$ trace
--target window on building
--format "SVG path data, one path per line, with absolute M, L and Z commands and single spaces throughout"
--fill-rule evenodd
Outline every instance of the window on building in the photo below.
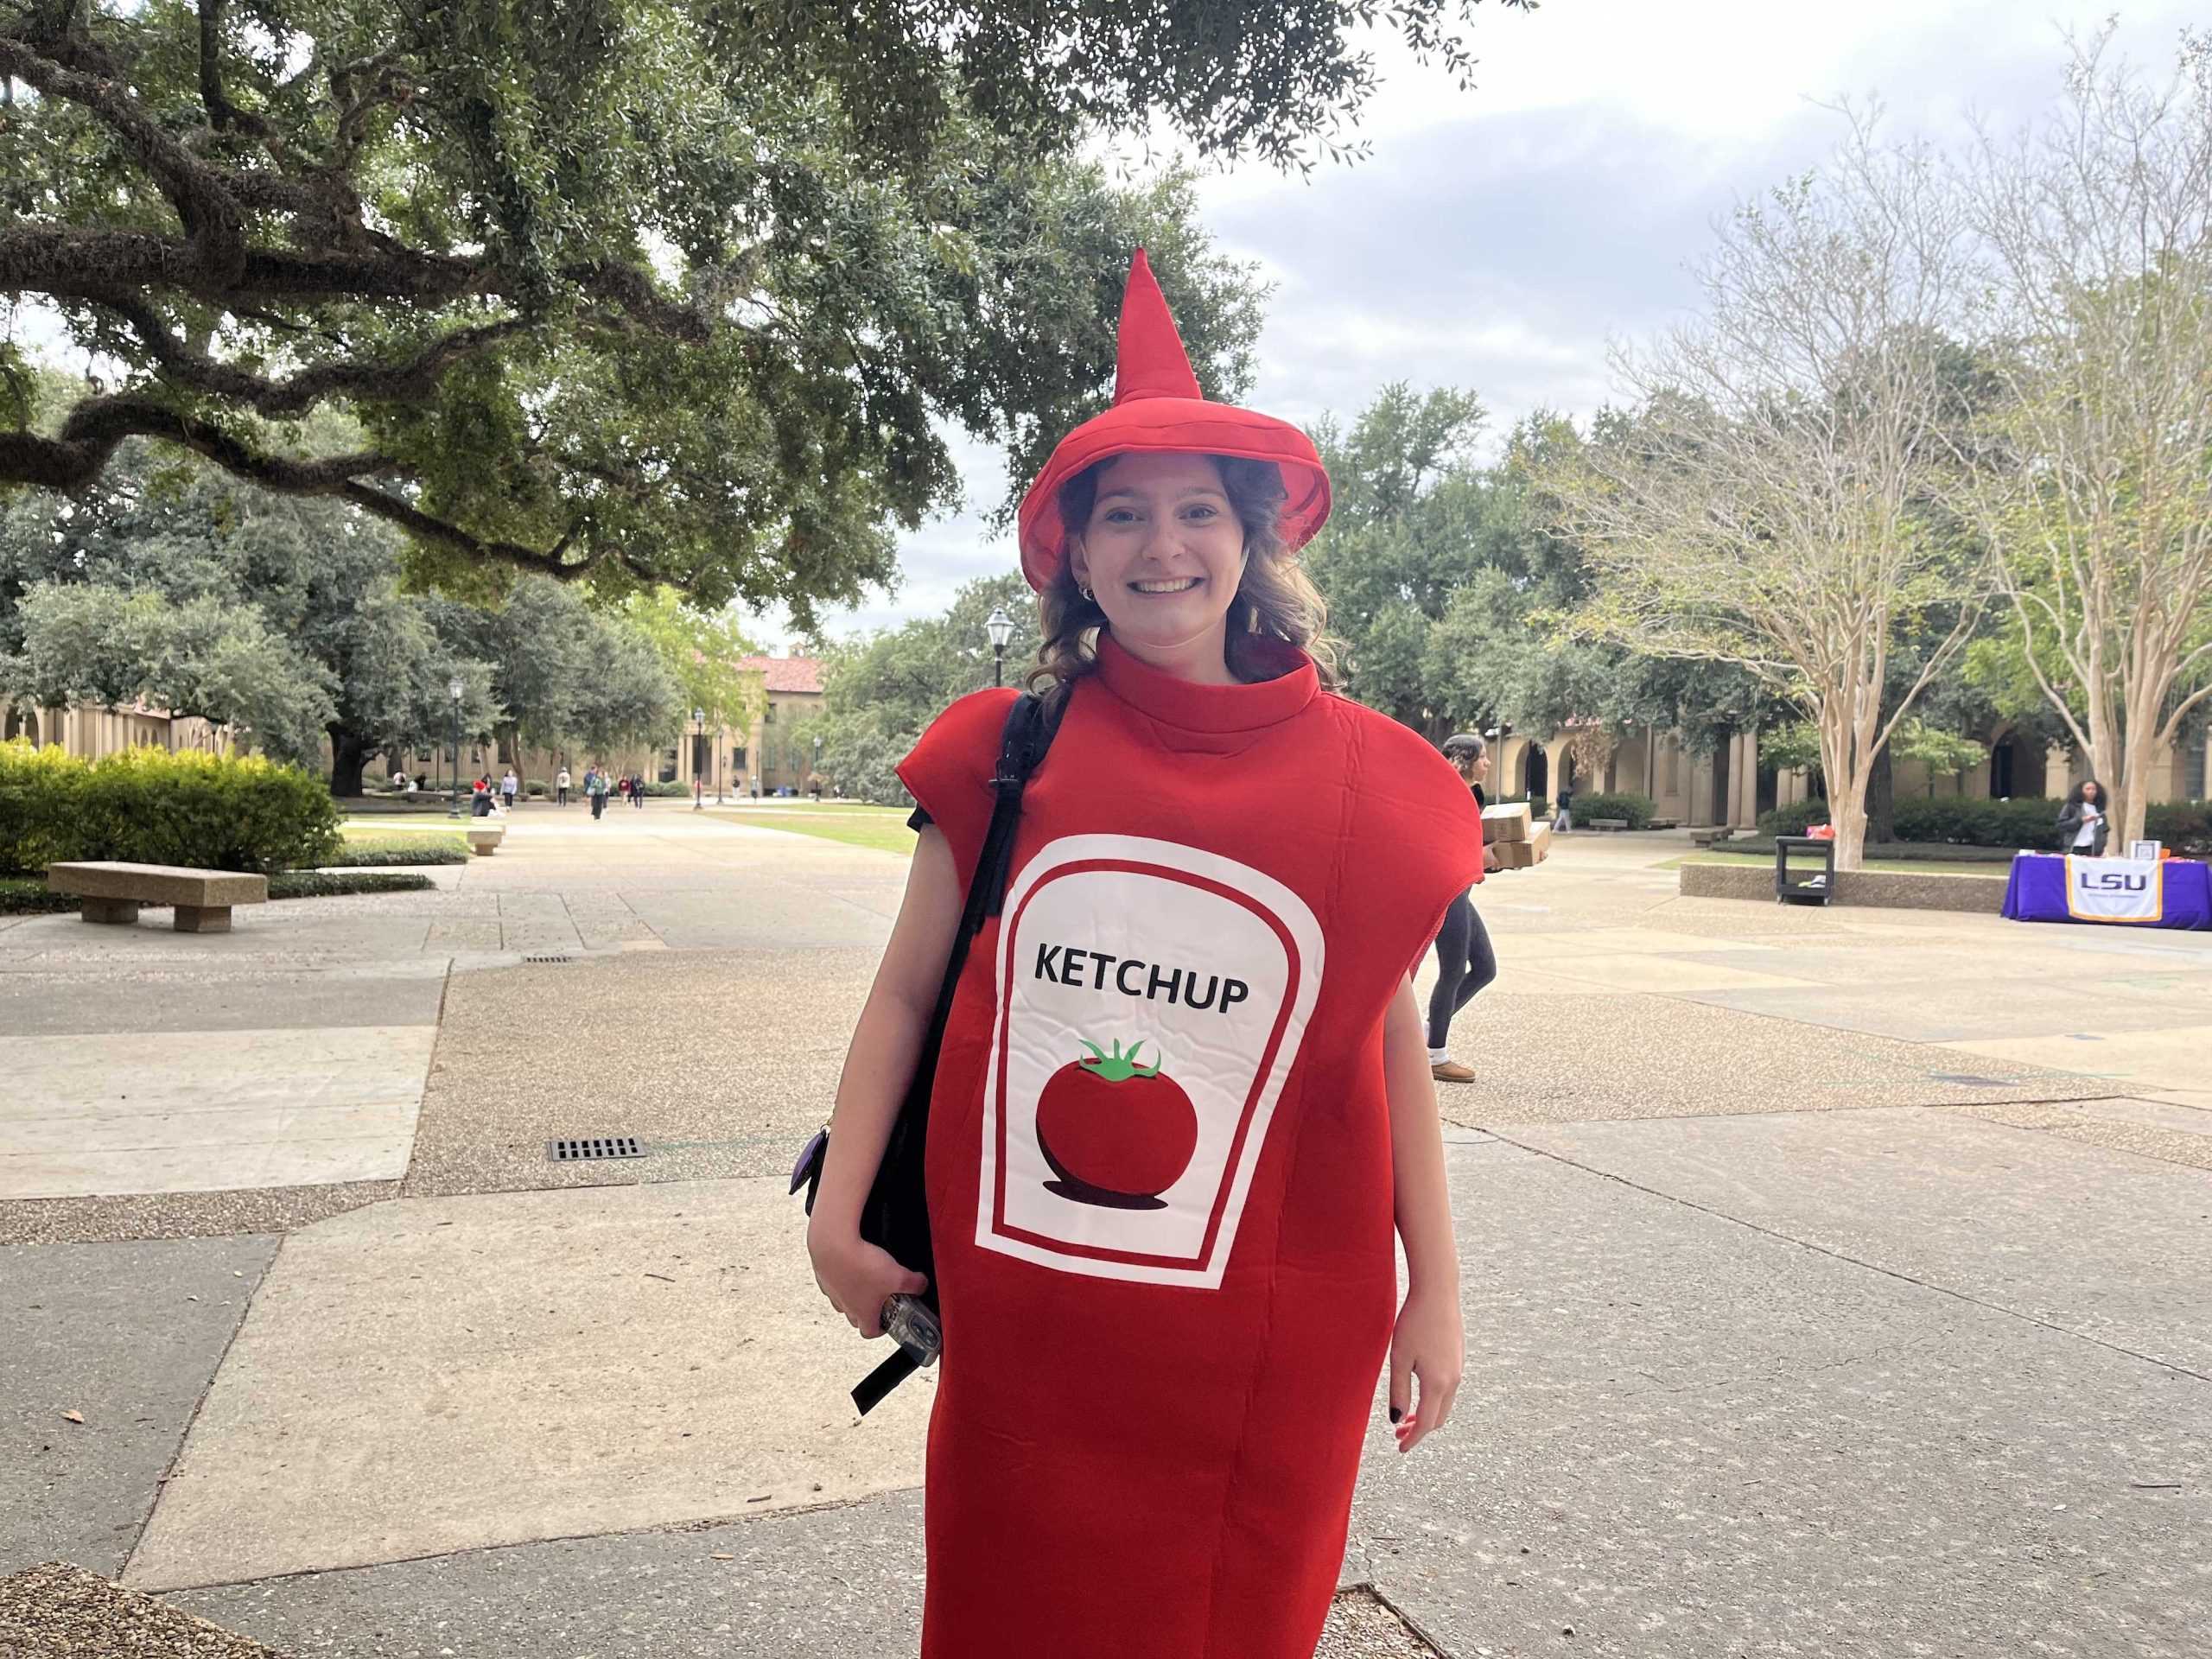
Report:
M 746 769 L 747 763 L 747 748 L 742 745 L 733 748 L 731 764 L 734 770 L 741 771 Z
M 662 753 L 658 772 L 658 782 L 670 783 L 677 780 L 678 764 L 678 751 L 676 746 L 671 745 Z
M 772 723 L 776 717 L 776 706 L 772 700 L 766 703 L 762 717 L 764 723 Z

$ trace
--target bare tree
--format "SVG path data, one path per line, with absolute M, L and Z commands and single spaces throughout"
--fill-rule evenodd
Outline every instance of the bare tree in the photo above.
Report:
M 1976 289 L 2002 398 L 1980 442 L 1953 474 L 1952 495 L 1998 550 L 1997 574 L 2018 623 L 2026 664 L 2112 796 L 2112 815 L 2124 841 L 2142 835 L 2154 757 L 2212 692 L 2212 35 L 2185 41 L 2175 73 L 2159 87 L 2107 55 L 2110 29 L 2076 43 L 2062 106 L 2031 130 L 2004 140 L 1985 134 L 1963 171 L 1974 226 L 1989 265 Z
M 1978 558 L 1930 523 L 1926 506 L 1947 449 L 1942 433 L 1949 406 L 1946 330 L 1957 302 L 1961 218 L 1929 152 L 1877 143 L 1873 113 L 1848 112 L 1851 131 L 1829 163 L 1717 226 L 1718 246 L 1700 267 L 1704 315 L 1642 351 L 1616 350 L 1616 370 L 1634 398 L 1631 415 L 1602 419 L 1591 443 L 1551 474 L 1562 531 L 1586 550 L 1598 590 L 1569 626 L 1648 654 L 1734 664 L 1806 709 L 1818 730 L 1841 869 L 1862 863 L 1868 785 L 1876 759 L 1921 692 L 1955 658 L 1973 629 L 1987 586 Z

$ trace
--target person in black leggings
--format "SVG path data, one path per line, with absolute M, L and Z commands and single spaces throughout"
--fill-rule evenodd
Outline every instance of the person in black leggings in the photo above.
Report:
M 1451 1058 L 1446 1042 L 1452 1017 L 1497 976 L 1497 961 L 1485 926 L 1471 904 L 1471 891 L 1455 898 L 1447 910 L 1436 940 L 1440 972 L 1428 1004 L 1427 1042 L 1433 1078 L 1440 1082 L 1472 1083 L 1477 1076 L 1471 1068 Z M 1484 740 L 1474 733 L 1459 733 L 1446 739 L 1441 748 L 1467 780 L 1479 806 L 1487 804 L 1483 786 L 1491 765 Z M 1486 845 L 1484 851 L 1484 870 L 1497 867 Z

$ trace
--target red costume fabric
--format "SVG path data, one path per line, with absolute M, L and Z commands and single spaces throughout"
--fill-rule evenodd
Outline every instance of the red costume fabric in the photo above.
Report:
M 1454 896 L 1481 878 L 1480 817 L 1465 782 L 1416 733 L 1320 688 L 1312 662 L 1288 645 L 1273 646 L 1274 678 L 1204 687 L 1155 671 L 1102 635 L 1096 672 L 1076 682 L 1058 736 L 1027 788 L 1004 911 L 976 939 L 957 991 L 933 1089 L 926 1166 L 944 1343 L 928 1453 L 924 1659 L 1311 1659 L 1338 1579 L 1363 1436 L 1395 1320 L 1392 1159 L 1381 1041 L 1384 1012 Z M 987 825 L 1007 690 L 965 697 L 936 721 L 899 771 L 970 879 Z

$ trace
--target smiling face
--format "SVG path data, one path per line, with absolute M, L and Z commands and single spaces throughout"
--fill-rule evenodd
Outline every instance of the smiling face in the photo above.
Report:
M 1076 582 L 1092 591 L 1118 644 L 1155 667 L 1203 683 L 1226 683 L 1226 615 L 1243 575 L 1245 536 L 1215 461 L 1203 454 L 1165 454 L 1122 455 L 1102 467 L 1090 517 L 1068 549 Z

